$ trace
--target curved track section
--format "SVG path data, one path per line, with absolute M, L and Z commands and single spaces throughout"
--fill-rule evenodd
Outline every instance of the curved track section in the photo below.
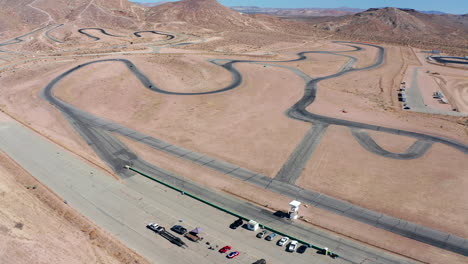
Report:
M 115 37 L 122 37 L 120 36 L 114 35 L 107 32 L 104 29 L 100 28 L 81 28 L 83 29 L 79 29 L 78 32 L 87 36 L 95 40 L 96 41 L 100 40 L 100 38 L 85 32 L 86 31 L 91 30 L 95 30 L 100 32 L 105 35 Z
M 46 37 L 55 42 L 60 43 L 64 43 L 64 41 L 59 40 L 51 36 L 50 33 L 55 30 L 65 25 L 63 24 L 59 24 L 61 25 L 58 25 L 52 28 L 45 32 Z
M 124 63 L 127 67 L 139 80 L 146 87 L 156 92 L 167 94 L 192 95 L 208 94 L 223 92 L 236 88 L 241 84 L 242 76 L 234 67 L 234 63 L 264 63 L 259 61 L 225 60 L 215 60 L 211 62 L 230 71 L 233 77 L 232 82 L 225 87 L 214 91 L 199 93 L 177 93 L 163 90 L 155 86 L 148 77 L 141 72 L 131 61 L 123 59 L 103 59 L 79 65 L 63 73 L 51 81 L 42 91 L 42 96 L 62 112 L 72 125 L 104 161 L 110 165 L 119 176 L 126 177 L 131 176 L 122 167 L 126 164 L 143 167 L 157 175 L 159 168 L 144 162 L 132 151 L 115 137 L 112 133 L 120 134 L 156 149 L 209 168 L 289 197 L 302 200 L 306 203 L 409 238 L 463 255 L 468 255 L 468 241 L 464 238 L 422 226 L 360 207 L 338 199 L 309 190 L 303 189 L 295 185 L 268 177 L 208 156 L 185 149 L 121 126 L 117 124 L 94 116 L 70 105 L 53 96 L 53 88 L 65 77 L 82 68 L 95 63 L 106 62 L 117 62 Z M 383 64 L 384 52 L 383 48 L 367 44 L 362 44 L 375 47 L 380 50 L 376 60 L 371 66 L 358 69 L 352 67 L 356 59 L 341 52 L 301 52 L 298 58 L 290 61 L 296 61 L 305 59 L 307 53 L 325 53 L 348 57 L 352 62 L 348 63 L 337 73 L 329 76 L 312 79 L 304 74 L 300 75 L 306 81 L 304 96 L 287 111 L 288 116 L 300 120 L 326 126 L 331 124 L 344 126 L 354 129 L 366 129 L 401 135 L 410 136 L 429 143 L 439 142 L 450 146 L 468 154 L 468 146 L 458 142 L 438 137 L 417 133 L 382 127 L 356 122 L 332 118 L 309 113 L 305 108 L 316 99 L 317 83 L 323 80 L 337 77 L 350 72 L 373 69 Z M 426 147 L 422 144 L 406 151 L 412 155 L 422 155 Z M 366 140 L 365 146 L 369 147 L 375 143 Z M 376 143 L 373 148 L 379 148 Z M 227 61 L 223 65 L 220 61 Z M 276 62 L 267 61 L 268 64 Z M 281 65 L 276 66 L 286 68 Z
M 34 30 L 28 33 L 22 35 L 10 40 L 0 43 L 0 47 L 10 45 L 12 45 L 20 43 L 24 41 L 22 38 L 35 33 L 44 29 L 48 27 L 49 26 L 45 26 Z
M 151 33 L 159 35 L 163 35 L 168 37 L 168 40 L 171 40 L 175 38 L 175 36 L 171 34 L 157 31 L 151 30 L 149 31 L 144 31 L 134 32 L 133 34 L 137 37 L 141 37 L 141 33 Z
M 422 140 L 418 140 L 412 145 L 403 153 L 396 153 L 390 152 L 386 150 L 379 146 L 367 132 L 359 129 L 350 128 L 353 135 L 362 147 L 363 147 L 367 150 L 375 154 L 388 158 L 403 160 L 409 160 L 418 158 L 425 154 L 429 150 L 433 143 L 426 141 Z
M 442 56 L 431 56 L 432 59 L 440 63 L 447 64 L 445 63 L 462 64 L 467 65 L 468 63 L 468 58 L 464 57 L 443 56 Z

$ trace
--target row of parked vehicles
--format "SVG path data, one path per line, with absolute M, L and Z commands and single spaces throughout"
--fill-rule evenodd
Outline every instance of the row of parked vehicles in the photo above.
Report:
M 288 243 L 288 241 L 289 243 L 286 248 L 287 252 L 292 252 L 296 251 L 301 254 L 305 252 L 309 246 L 304 244 L 298 247 L 298 241 L 294 240 L 290 241 L 290 238 L 285 236 L 283 237 L 277 241 L 277 246 L 282 246 Z M 264 230 L 256 234 L 256 238 L 261 238 L 265 237 L 265 240 L 270 241 L 271 241 L 278 236 L 278 234 L 273 232 L 267 235 L 267 232 L 268 231 Z M 231 229 L 236 229 L 241 226 L 243 225 L 243 220 L 240 218 L 233 222 L 230 226 Z
M 296 251 L 301 254 L 305 252 L 309 246 L 307 245 L 302 245 L 298 248 L 298 241 L 294 240 L 293 240 L 287 245 L 286 249 L 288 252 L 292 252 Z M 261 238 L 265 237 L 265 240 L 270 241 L 271 241 L 276 237 L 279 235 L 273 232 L 267 235 L 266 236 L 267 232 L 268 231 L 264 230 L 256 234 L 256 238 Z M 282 246 L 286 244 L 290 239 L 291 238 L 285 236 L 280 239 L 275 243 L 279 246 Z

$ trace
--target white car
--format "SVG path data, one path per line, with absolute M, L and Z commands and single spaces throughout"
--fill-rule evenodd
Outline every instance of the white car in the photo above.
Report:
M 147 226 L 147 228 L 153 230 L 154 232 L 158 232 L 158 233 L 162 231 L 163 230 L 165 229 L 161 226 L 155 223 L 149 223 Z
M 284 237 L 280 239 L 277 244 L 280 246 L 282 246 L 289 241 L 289 237 Z
M 291 241 L 287 248 L 287 251 L 290 252 L 294 252 L 296 250 L 298 243 L 298 241 L 294 240 L 292 241 Z

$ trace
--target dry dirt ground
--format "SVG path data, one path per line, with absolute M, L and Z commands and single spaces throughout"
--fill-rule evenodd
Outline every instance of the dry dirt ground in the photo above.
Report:
M 0 156 L 0 263 L 99 263 L 103 264 L 120 263 L 147 263 L 144 259 L 132 252 L 111 236 L 91 223 L 65 204 L 61 199 L 38 182 L 2 152 Z M 2 121 L 5 119 L 2 114 Z
M 455 108 L 460 112 L 468 113 L 468 72 L 465 68 L 446 66 L 442 66 L 428 62 L 425 58 L 428 54 L 423 52 L 420 50 L 415 50 L 417 56 L 421 64 L 421 68 L 419 77 L 422 79 L 420 83 L 420 89 L 427 94 L 429 104 L 441 107 L 445 110 L 450 106 L 448 110 Z M 442 91 L 449 103 L 449 105 L 444 105 L 439 104 L 436 99 L 432 99 L 432 90 Z M 409 71 L 405 77 L 405 78 L 410 79 Z M 424 88 L 433 88 L 428 91 L 429 90 Z M 426 96 L 425 98 L 424 97 L 426 103 Z
M 192 150 L 212 156 L 269 176 L 273 178 L 312 124 L 288 119 L 284 112 L 302 96 L 304 81 L 286 69 L 252 64 L 237 64 L 236 68 L 244 75 L 243 84 L 234 90 L 218 94 L 199 96 L 182 96 L 157 94 L 141 86 L 135 78 L 122 64 L 106 62 L 89 66 L 64 79 L 57 87 L 55 94 L 60 98 L 97 116 L 111 120 L 138 131 Z M 297 183 L 302 186 L 382 212 L 462 236 L 467 236 L 466 190 L 468 183 L 463 176 L 467 174 L 466 155 L 437 143 L 423 158 L 407 161 L 397 161 L 382 158 L 366 151 L 356 142 L 348 130 L 341 127 L 330 126 Z M 417 65 L 418 61 L 409 48 L 387 46 L 386 63 L 383 67 L 363 73 L 354 73 L 320 83 L 317 100 L 307 109 L 313 113 L 441 136 L 468 143 L 467 129 L 460 118 L 404 112 L 395 100 L 396 90 L 408 65 Z M 346 51 L 350 48 L 324 41 L 292 39 L 288 42 L 280 42 L 275 37 L 246 41 L 241 46 L 228 43 L 234 38 L 229 32 L 220 38 L 206 43 L 177 49 L 177 53 L 109 56 L 130 59 L 160 88 L 172 91 L 197 92 L 213 90 L 227 85 L 232 78 L 228 72 L 206 61 L 215 58 L 266 60 L 293 59 L 297 52 L 311 50 L 335 50 Z M 99 58 L 95 56 L 74 58 L 70 57 L 49 58 L 16 66 L 0 72 L 2 96 L 0 104 L 9 114 L 107 171 L 107 167 L 73 130 L 61 114 L 38 96 L 40 89 L 61 73 L 81 63 Z M 304 217 L 310 222 L 361 241 L 424 261 L 435 263 L 463 263 L 461 256 L 395 235 L 309 206 L 303 210 Z M 285 209 L 284 197 L 255 187 L 195 165 L 152 150 L 126 139 L 122 139 L 139 154 L 150 162 L 194 180 L 273 209 Z M 346 63 L 346 58 L 320 54 L 313 54 L 311 60 L 281 64 L 295 67 L 314 77 L 334 73 Z M 391 151 L 400 151 L 411 144 L 412 139 L 371 132 L 375 140 Z M 370 65 L 376 53 L 372 48 L 362 52 L 345 53 L 359 58 L 358 68 Z M 89 48 L 106 47 L 119 41 L 103 39 L 100 43 L 82 44 L 81 51 L 90 52 Z M 252 53 L 265 56 L 232 56 L 238 52 Z M 463 82 L 453 81 L 455 86 L 463 93 Z M 270 44 L 260 53 L 262 41 Z M 167 49 L 163 52 L 172 52 L 176 49 Z

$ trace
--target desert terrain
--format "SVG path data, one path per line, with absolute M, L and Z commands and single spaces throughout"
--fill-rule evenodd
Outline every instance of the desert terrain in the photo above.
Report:
M 101 171 L 107 185 L 126 193 L 127 189 L 149 191 L 134 172 L 124 169 L 125 164 L 184 190 L 193 184 L 213 203 L 234 199 L 232 210 L 242 213 L 246 202 L 264 211 L 258 217 L 295 237 L 315 238 L 295 231 L 288 223 L 276 219 L 272 212 L 289 210 L 288 203 L 294 199 L 301 201 L 299 224 L 325 232 L 330 240 L 365 248 L 349 250 L 339 244 L 329 250 L 340 255 L 342 262 L 358 263 L 372 258 L 371 263 L 462 263 L 466 260 L 468 165 L 468 74 L 464 66 L 435 64 L 428 56 L 426 47 L 441 49 L 447 57 L 467 51 L 462 44 L 466 37 L 451 36 L 452 45 L 438 33 L 445 28 L 429 22 L 432 16 L 394 8 L 365 11 L 357 15 L 345 10 L 330 21 L 319 24 L 286 20 L 266 15 L 241 14 L 212 0 L 187 0 L 147 7 L 124 1 L 78 1 L 74 5 L 64 1 L 25 1 L 5 1 L 2 11 L 10 20 L 0 19 L 0 78 L 2 122 L 6 133 L 12 123 L 19 124 L 57 147 L 76 156 L 79 161 Z M 0 261 L 26 263 L 37 257 L 37 262 L 96 263 L 159 263 L 153 258 L 171 249 L 167 241 L 156 240 L 131 224 L 147 225 L 138 216 L 156 215 L 139 201 L 146 199 L 144 191 L 135 206 L 146 211 L 119 219 L 122 226 L 143 235 L 137 239 L 118 229 L 106 228 L 106 222 L 66 205 L 58 194 L 64 191 L 39 183 L 43 170 L 25 171 L 33 156 L 26 157 L 29 151 L 8 154 L 8 142 L 2 143 L 0 194 L 3 200 L 1 233 L 5 238 L 0 244 Z M 398 43 L 377 35 L 368 36 L 360 26 L 369 23 L 381 29 L 387 27 L 387 19 L 398 22 L 392 36 L 408 35 L 408 29 L 419 30 L 426 23 L 435 37 L 426 41 Z M 253 251 L 243 246 L 240 261 L 251 261 L 261 257 L 262 250 L 252 239 Z M 166 256 L 181 255 L 180 263 L 193 263 L 194 248 L 184 251 L 176 250 Z M 151 220 L 174 224 L 181 213 L 171 210 L 165 219 Z M 434 20 L 449 25 L 465 18 L 446 16 Z M 407 103 L 398 101 L 403 82 L 408 95 Z M 310 250 L 309 254 L 296 257 L 299 264 L 317 256 Z M 442 92 L 449 103 L 445 104 L 432 97 L 437 90 Z M 221 228 L 210 236 L 235 242 L 231 237 L 225 238 Z M 278 264 L 288 257 L 283 253 L 268 260 Z M 112 203 L 90 195 L 99 211 L 99 204 Z M 329 245 L 318 239 L 309 242 L 321 248 Z M 207 263 L 220 263 L 221 258 L 209 255 Z M 318 264 L 333 261 L 328 258 L 315 260 Z M 149 245 L 154 246 L 154 252 L 148 255 Z M 121 211 L 108 213 L 114 216 L 125 212 Z M 161 202 L 157 208 L 169 207 Z

